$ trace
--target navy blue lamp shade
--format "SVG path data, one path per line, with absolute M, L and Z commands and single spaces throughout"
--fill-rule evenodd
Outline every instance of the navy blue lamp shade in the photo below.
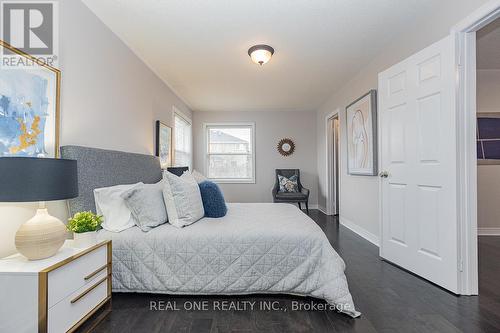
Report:
M 77 164 L 76 160 L 45 158 L 17 157 L 0 157 L 0 202 L 26 202 L 60 200 L 78 197 Z

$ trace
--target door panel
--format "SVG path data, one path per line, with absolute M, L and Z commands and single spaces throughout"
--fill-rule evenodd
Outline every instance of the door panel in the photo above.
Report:
M 440 113 L 441 97 L 440 93 L 420 98 L 417 102 L 419 137 L 418 147 L 419 153 L 420 163 L 439 163 L 440 150 L 440 140 L 439 136 L 440 132 L 440 122 L 441 115 Z
M 405 154 L 405 126 L 406 122 L 405 111 L 405 104 L 399 105 L 389 109 L 389 126 L 388 130 L 390 131 L 390 159 L 391 163 L 404 163 L 406 159 Z
M 391 239 L 396 245 L 407 246 L 406 243 L 406 196 L 407 188 L 406 184 L 390 184 L 390 207 L 389 211 L 390 229 L 390 235 Z
M 418 244 L 419 251 L 432 255 L 440 259 L 439 242 L 439 235 L 440 231 L 438 227 L 439 225 L 439 205 L 440 207 L 439 198 L 441 189 L 440 187 L 426 186 L 418 186 L 418 197 L 419 211 L 417 223 L 419 227 L 418 237 L 419 235 Z
M 458 267 L 457 256 L 456 183 L 456 158 L 454 96 L 454 55 L 451 38 L 447 37 L 383 72 L 379 74 L 379 111 L 381 170 L 388 172 L 388 178 L 381 178 L 382 239 L 380 253 L 383 258 L 415 273 L 453 292 L 457 292 Z

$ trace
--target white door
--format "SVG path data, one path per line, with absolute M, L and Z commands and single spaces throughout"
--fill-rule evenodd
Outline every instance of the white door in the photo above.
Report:
M 457 230 L 456 203 L 457 199 L 456 178 L 456 136 L 454 91 L 455 87 L 454 62 L 454 52 L 451 37 L 447 37 L 383 72 L 379 74 L 379 105 L 381 188 L 382 238 L 380 250 L 381 257 L 402 267 L 448 290 L 457 293 L 458 277 Z
M 340 156 L 339 147 L 340 138 L 339 131 L 339 118 L 338 113 L 327 119 L 327 164 L 328 192 L 327 213 L 330 215 L 339 215 L 339 154 Z

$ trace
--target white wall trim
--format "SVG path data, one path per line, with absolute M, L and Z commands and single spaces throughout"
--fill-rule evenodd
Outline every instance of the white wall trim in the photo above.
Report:
M 316 205 L 318 210 L 323 213 L 323 214 L 328 215 L 326 211 L 326 208 L 322 206 L 318 205 Z
M 371 243 L 378 247 L 380 246 L 380 241 L 379 237 L 363 228 L 351 221 L 347 219 L 342 216 L 340 216 L 339 221 L 340 219 L 340 224 L 344 226 Z
M 318 204 L 309 204 L 309 210 L 318 210 L 322 211 L 321 210 Z M 305 204 L 301 203 L 301 206 L 304 211 L 305 209 Z M 294 205 L 296 205 L 298 207 L 297 203 L 294 203 Z M 323 210 L 322 212 L 324 213 Z
M 208 179 L 212 181 L 216 183 L 245 184 L 256 184 L 256 122 L 211 122 L 209 123 L 203 123 L 203 154 L 204 154 L 203 158 L 204 160 L 203 165 L 204 175 L 208 178 L 208 172 L 209 157 L 210 155 L 208 151 L 209 142 L 208 141 L 208 129 L 216 127 L 251 127 L 251 131 L 252 135 L 251 139 L 252 145 L 252 179 Z
M 476 31 L 488 24 L 500 16 L 500 0 L 494 0 L 487 3 L 469 15 L 451 29 L 451 35 L 454 40 L 456 53 L 455 66 L 457 75 L 456 96 L 457 140 L 457 205 L 459 257 L 460 264 L 463 268 L 458 277 L 459 283 L 459 293 L 465 295 L 478 295 L 478 290 L 477 213 L 477 168 L 476 145 L 476 65 L 475 61 L 476 51 Z
M 185 113 L 179 109 L 174 105 L 172 107 L 173 114 L 173 118 L 175 114 L 176 115 L 182 118 L 187 122 L 192 125 L 192 120 L 190 116 L 189 116 Z
M 180 110 L 174 105 L 172 107 L 172 127 L 171 125 L 173 135 L 172 138 L 172 165 L 175 166 L 175 134 L 176 136 L 175 130 L 176 132 L 175 123 L 175 118 L 176 116 L 183 119 L 186 122 L 191 126 L 191 145 L 190 149 L 191 149 L 190 163 L 189 167 L 192 172 L 194 160 L 194 135 L 192 118 Z
M 478 235 L 481 236 L 500 236 L 500 227 L 494 227 L 490 228 L 478 228 Z
M 335 164 L 334 157 L 331 156 L 332 148 L 334 144 L 333 139 L 333 131 L 330 125 L 330 119 L 336 117 L 340 120 L 340 110 L 339 108 L 329 113 L 325 117 L 326 148 L 326 178 L 326 204 L 325 208 L 323 212 L 327 215 L 334 215 L 334 209 L 333 200 L 336 200 L 335 196 L 335 192 L 332 185 L 332 178 L 335 178 L 333 164 Z M 340 193 L 341 177 L 340 173 L 337 178 L 339 182 L 339 191 Z M 339 159 L 340 159 L 340 151 L 338 153 Z M 339 211 L 339 207 L 336 207 L 336 210 Z M 339 143 L 339 151 L 340 149 L 340 142 Z M 340 167 L 340 160 L 338 163 Z M 340 204 L 340 198 L 339 199 L 339 206 Z
M 322 212 L 323 214 L 324 212 L 318 204 L 309 204 L 309 210 L 318 210 Z M 303 210 L 307 209 L 305 208 L 305 204 L 301 203 L 302 210 Z M 294 203 L 292 204 L 298 207 L 298 204 L 296 203 Z

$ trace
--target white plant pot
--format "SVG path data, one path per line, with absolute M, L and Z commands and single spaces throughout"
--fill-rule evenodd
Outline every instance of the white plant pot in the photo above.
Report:
M 77 247 L 83 248 L 84 247 L 88 247 L 96 244 L 97 242 L 97 232 L 95 231 L 89 231 L 91 232 L 78 233 L 74 233 L 74 246 Z

